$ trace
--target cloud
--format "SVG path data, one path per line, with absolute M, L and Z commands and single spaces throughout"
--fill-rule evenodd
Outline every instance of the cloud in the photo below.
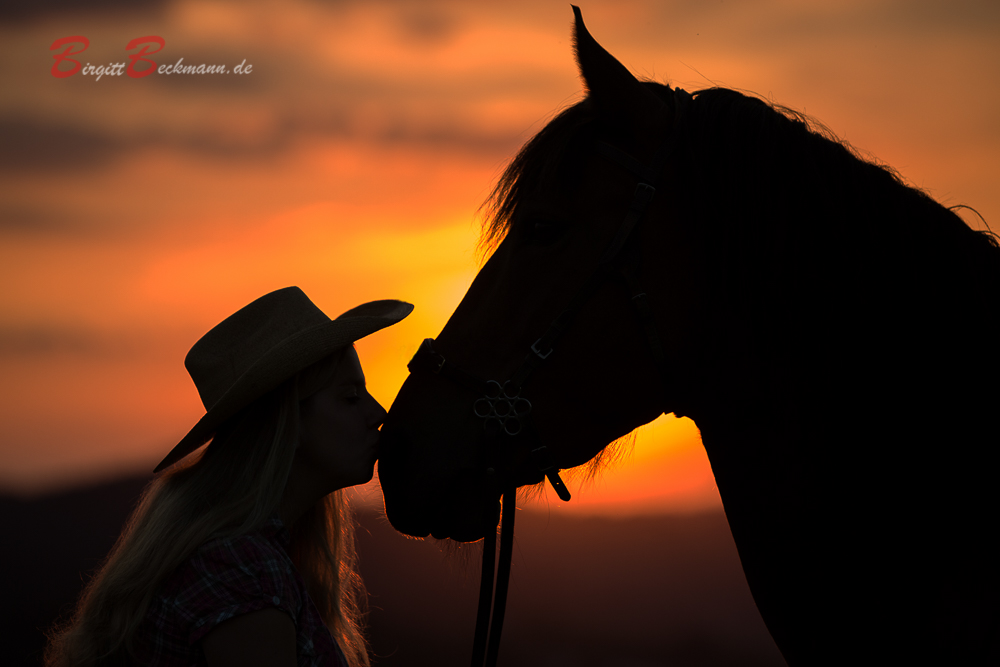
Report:
M 44 326 L 20 326 L 0 327 L 0 358 L 16 358 L 20 359 L 59 356 L 67 356 L 98 358 L 119 358 L 132 356 L 143 347 L 133 334 L 113 336 L 99 333 L 81 328 Z
M 29 170 L 34 171 L 67 170 L 99 167 L 106 164 L 129 148 L 127 144 L 119 139 L 87 128 L 71 127 L 20 118 L 0 118 L 0 170 L 13 171 Z
M 472 126 L 460 119 L 427 120 L 409 117 L 405 114 L 387 114 L 373 125 L 358 119 L 353 122 L 344 116 L 332 113 L 330 119 L 293 115 L 279 117 L 268 127 L 254 133 L 228 132 L 219 127 L 225 120 L 200 127 L 173 127 L 145 128 L 129 135 L 94 126 L 73 126 L 19 118 L 0 118 L 0 172 L 74 172 L 83 169 L 99 169 L 138 151 L 154 148 L 166 148 L 204 159 L 243 161 L 270 161 L 299 143 L 319 139 L 339 138 L 379 147 L 395 147 L 421 151 L 483 154 L 495 160 L 513 153 L 522 139 L 504 126 L 496 130 Z M 0 227 L 17 227 L 25 218 L 24 211 L 16 211 L 12 221 L 9 217 L 12 211 L 0 211 L 8 220 L 0 219 Z
M 0 203 L 0 233 L 7 235 L 18 235 L 29 234 L 36 235 L 52 233 L 62 235 L 74 232 L 79 232 L 92 237 L 94 220 L 88 219 L 81 220 L 80 212 L 70 212 L 62 208 L 55 210 L 51 208 L 51 203 L 33 201 L 29 203 L 16 204 Z
M 103 168 L 131 152 L 161 147 L 212 160 L 271 161 L 296 144 L 331 138 L 438 153 L 449 152 L 476 155 L 493 162 L 508 156 L 523 139 L 521 132 L 551 110 L 551 101 L 540 102 L 546 92 L 576 89 L 568 47 L 542 54 L 530 45 L 555 44 L 547 34 L 522 25 L 493 25 L 461 16 L 449 3 L 323 4 L 291 2 L 280 9 L 266 3 L 231 4 L 190 2 L 149 5 L 164 9 L 163 15 L 141 27 L 164 35 L 167 47 L 153 59 L 160 64 L 223 64 L 230 68 L 243 59 L 255 65 L 252 75 L 153 75 L 143 79 L 77 74 L 62 80 L 47 75 L 52 62 L 45 47 L 56 35 L 87 34 L 92 43 L 80 62 L 111 63 L 125 60 L 124 45 L 137 29 L 129 16 L 113 14 L 100 20 L 67 13 L 56 23 L 40 23 L 0 33 L 0 78 L 19 95 L 0 102 L 0 171 L 66 172 L 82 168 Z M 565 65 L 570 77 L 562 76 L 551 67 L 555 60 Z M 99 10 L 118 7 L 111 2 L 97 5 Z M 54 12 L 69 6 L 61 3 L 51 6 Z
M 430 6 L 424 6 L 403 11 L 399 16 L 398 23 L 404 41 L 411 41 L 423 45 L 441 45 L 447 43 L 457 32 L 459 25 L 456 17 L 438 8 Z
M 77 0 L 7 0 L 0 5 L 0 21 L 21 22 L 44 20 L 70 15 L 87 13 L 87 15 L 102 14 L 120 17 L 126 15 L 159 13 L 170 4 L 171 0 L 95 0 L 82 3 Z

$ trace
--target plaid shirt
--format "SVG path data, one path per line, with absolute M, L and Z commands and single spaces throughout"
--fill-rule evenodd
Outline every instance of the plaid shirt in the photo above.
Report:
M 346 660 L 330 633 L 286 551 L 290 538 L 280 519 L 274 516 L 258 533 L 227 538 L 215 538 L 205 543 L 164 582 L 151 604 L 145 620 L 139 631 L 137 646 L 143 664 L 161 667 L 185 667 L 206 666 L 206 661 L 199 641 L 220 623 L 233 617 L 273 606 L 289 614 L 296 626 L 297 665 L 301 666 L 345 667 Z

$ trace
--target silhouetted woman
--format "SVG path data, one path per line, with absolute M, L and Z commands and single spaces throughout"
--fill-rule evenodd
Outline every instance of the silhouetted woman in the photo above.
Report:
M 193 346 L 185 361 L 208 413 L 164 460 L 102 568 L 87 585 L 70 622 L 50 635 L 46 666 L 109 665 L 269 665 L 368 665 L 367 647 L 359 625 L 364 592 L 354 564 L 353 526 L 340 489 L 370 480 L 377 455 L 378 431 L 386 412 L 366 391 L 364 374 L 352 342 L 406 317 L 413 306 L 396 300 L 366 303 L 331 321 L 296 287 L 275 291 L 251 303 L 212 329 Z M 210 440 L 209 446 L 196 456 L 187 456 Z

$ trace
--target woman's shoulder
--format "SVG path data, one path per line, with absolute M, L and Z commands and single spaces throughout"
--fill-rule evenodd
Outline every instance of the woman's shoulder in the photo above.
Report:
M 296 619 L 300 613 L 306 595 L 292 562 L 285 550 L 280 523 L 276 526 L 270 523 L 260 530 L 245 534 L 214 537 L 205 542 L 175 570 L 162 587 L 154 605 L 159 613 L 168 615 L 194 627 L 197 637 L 227 618 L 269 607 L 277 607 Z
M 213 537 L 197 547 L 159 586 L 151 602 L 139 633 L 143 650 L 149 654 L 148 664 L 191 664 L 197 655 L 199 641 L 215 628 L 229 619 L 271 608 L 284 612 L 296 623 L 309 599 L 285 550 L 287 533 L 282 533 L 280 522 L 271 521 L 259 530 L 244 534 Z
M 198 547 L 184 565 L 207 577 L 236 578 L 246 575 L 257 577 L 270 575 L 286 577 L 292 575 L 294 567 L 286 551 L 288 544 L 287 532 L 279 519 L 273 518 L 258 530 L 243 534 L 215 536 Z

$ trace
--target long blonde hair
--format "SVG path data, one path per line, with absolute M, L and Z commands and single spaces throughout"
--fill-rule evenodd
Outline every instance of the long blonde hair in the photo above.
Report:
M 85 586 L 72 618 L 50 631 L 44 663 L 47 667 L 66 667 L 131 664 L 135 659 L 135 636 L 159 587 L 175 569 L 208 539 L 246 534 L 259 530 L 279 509 L 298 442 L 299 402 L 330 381 L 343 354 L 341 350 L 311 367 L 248 406 L 219 428 L 208 448 L 158 475 L 147 487 L 103 565 Z M 357 571 L 353 519 L 341 490 L 324 497 L 291 526 L 289 554 L 307 586 L 308 592 L 351 667 L 368 667 L 367 644 L 361 633 L 365 598 L 364 589 Z

